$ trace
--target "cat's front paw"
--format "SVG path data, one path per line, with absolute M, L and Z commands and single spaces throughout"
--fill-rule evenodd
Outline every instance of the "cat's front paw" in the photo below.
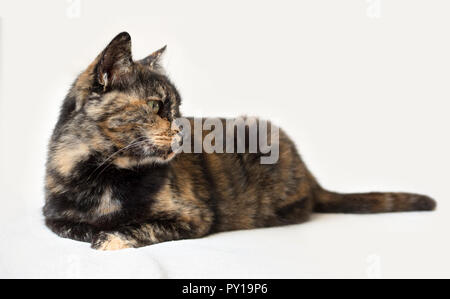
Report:
M 94 236 L 91 246 L 94 249 L 102 251 L 108 251 L 119 250 L 129 248 L 135 248 L 135 243 L 127 239 L 124 235 L 117 232 L 101 232 Z

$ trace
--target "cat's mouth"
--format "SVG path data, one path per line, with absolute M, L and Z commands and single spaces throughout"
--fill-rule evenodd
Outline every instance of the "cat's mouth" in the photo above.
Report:
M 153 136 L 147 138 L 142 142 L 138 146 L 131 149 L 131 154 L 139 159 L 144 159 L 148 160 L 153 159 L 160 161 L 167 161 L 171 159 L 175 156 L 177 152 L 174 152 L 172 146 L 176 141 L 176 137 L 160 136 Z
M 139 137 L 130 142 L 129 145 L 122 148 L 119 155 L 114 159 L 114 163 L 121 168 L 132 168 L 136 166 L 154 163 L 166 163 L 173 159 L 180 151 L 176 145 L 182 140 L 178 133 L 174 133 L 170 132 L 169 134 L 161 134 L 147 135 Z
M 139 166 L 148 164 L 159 163 L 167 163 L 175 157 L 178 152 L 177 151 L 173 151 L 171 145 L 162 147 L 149 143 L 144 143 L 140 147 L 132 149 L 125 153 L 121 156 L 114 159 L 113 163 L 117 166 L 121 168 L 125 168 L 130 169 Z

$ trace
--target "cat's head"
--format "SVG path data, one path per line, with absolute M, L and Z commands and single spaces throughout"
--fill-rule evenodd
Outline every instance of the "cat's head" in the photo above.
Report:
M 110 154 L 114 153 L 117 163 L 122 163 L 125 168 L 129 164 L 147 161 L 162 162 L 170 160 L 174 155 L 171 148 L 178 131 L 173 121 L 179 116 L 180 97 L 176 89 L 163 73 L 158 63 L 160 57 L 164 51 L 165 47 L 155 52 L 144 59 L 133 62 L 131 50 L 131 39 L 129 34 L 125 32 L 115 37 L 82 74 L 76 80 L 69 94 L 70 98 L 74 99 L 71 107 L 79 120 L 77 124 L 81 127 L 72 129 L 85 131 L 83 135 L 88 137 L 89 146 L 94 148 L 98 151 Z

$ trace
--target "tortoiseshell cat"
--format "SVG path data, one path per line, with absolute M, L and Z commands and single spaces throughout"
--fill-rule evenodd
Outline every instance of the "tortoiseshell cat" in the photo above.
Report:
M 158 65 L 158 60 L 164 48 L 139 61 L 133 61 L 131 54 L 131 39 L 128 33 L 120 33 L 76 80 L 63 104 L 59 119 L 50 142 L 45 183 L 46 203 L 43 209 L 47 226 L 61 237 L 90 242 L 95 249 L 110 250 L 143 246 L 171 240 L 202 237 L 216 232 L 300 223 L 306 221 L 312 212 L 369 213 L 424 210 L 434 210 L 435 202 L 427 196 L 403 193 L 339 194 L 322 189 L 301 160 L 292 141 L 281 130 L 279 134 L 279 161 L 275 164 L 260 164 L 261 153 L 210 153 L 174 153 L 170 146 L 179 131 L 172 124 L 179 115 L 180 95 Z

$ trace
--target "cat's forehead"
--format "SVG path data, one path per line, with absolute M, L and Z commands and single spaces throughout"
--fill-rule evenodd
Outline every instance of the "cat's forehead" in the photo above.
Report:
M 171 88 L 163 81 L 153 77 L 148 77 L 136 76 L 128 80 L 119 86 L 104 94 L 102 98 L 104 102 L 110 100 L 114 99 L 123 103 L 129 102 L 135 99 L 140 99 L 140 100 L 152 98 L 157 99 L 164 101 L 170 96 L 170 92 Z
M 131 96 L 136 96 L 142 98 L 151 97 L 155 97 L 166 98 L 170 91 L 170 87 L 164 77 L 158 74 L 152 72 L 137 70 L 125 83 L 120 86 L 117 90 L 124 94 L 127 94 Z
M 102 106 L 121 106 L 130 105 L 143 104 L 151 100 L 159 100 L 165 102 L 167 99 L 164 92 L 146 92 L 141 90 L 135 89 L 131 89 L 127 91 L 113 91 L 105 94 L 100 102 Z

